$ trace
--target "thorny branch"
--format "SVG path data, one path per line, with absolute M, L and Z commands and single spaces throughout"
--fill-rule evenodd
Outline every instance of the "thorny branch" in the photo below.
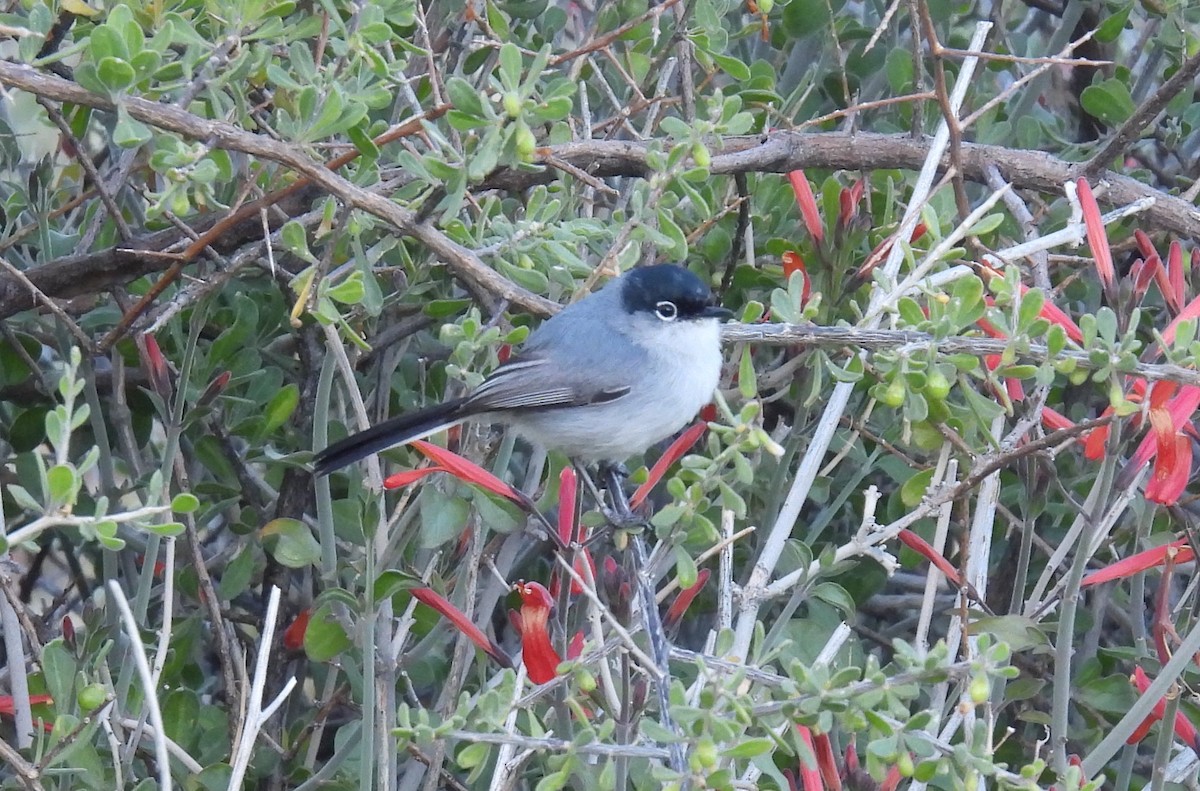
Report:
M 129 97 L 122 102 L 132 117 L 153 126 L 282 164 L 306 176 L 315 185 L 352 206 L 389 221 L 446 261 L 471 292 L 488 304 L 503 298 L 532 313 L 548 316 L 557 307 L 510 282 L 482 262 L 476 253 L 453 241 L 426 220 L 380 195 L 352 184 L 294 146 L 242 130 L 230 124 L 205 119 L 175 107 Z M 716 175 L 789 171 L 804 168 L 863 170 L 920 167 L 929 152 L 929 139 L 867 133 L 807 133 L 774 131 L 767 135 L 727 138 L 714 145 L 711 172 Z M 180 232 L 172 230 L 141 237 L 128 245 L 90 255 L 52 261 L 28 270 L 28 280 L 49 298 L 65 298 L 95 292 L 170 268 L 177 258 L 152 253 L 182 241 Z M 497 169 L 479 188 L 518 191 L 557 180 L 573 168 L 597 178 L 648 175 L 648 142 L 622 140 L 584 140 L 538 149 L 545 168 L 534 170 Z M 962 178 L 985 184 L 993 167 L 1013 188 L 1057 193 L 1085 167 L 1041 153 L 965 142 L 960 147 Z M 1116 206 L 1151 197 L 1155 203 L 1141 215 L 1144 227 L 1155 227 L 1186 237 L 1200 237 L 1200 209 L 1123 175 L 1101 172 L 1107 187 L 1101 199 Z M 113 100 L 89 92 L 74 83 L 15 64 L 0 62 L 0 83 L 50 99 L 114 111 Z M 9 277 L 0 277 L 0 319 L 37 305 L 28 286 Z M 302 212 L 304 206 L 288 207 L 288 214 Z

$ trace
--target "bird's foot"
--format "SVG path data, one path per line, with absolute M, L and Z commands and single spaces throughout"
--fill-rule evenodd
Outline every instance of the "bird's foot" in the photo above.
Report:
M 647 518 L 637 513 L 630 507 L 628 499 L 625 493 L 624 484 L 629 475 L 628 470 L 621 465 L 604 463 L 600 469 L 601 475 L 605 478 L 606 487 L 612 507 L 601 507 L 607 521 L 615 527 L 621 529 L 643 528 L 649 524 Z

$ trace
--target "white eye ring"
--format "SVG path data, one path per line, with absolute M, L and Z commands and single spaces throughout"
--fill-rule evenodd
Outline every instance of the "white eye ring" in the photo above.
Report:
M 678 310 L 676 305 L 670 301 L 661 301 L 656 304 L 655 314 L 662 320 L 667 321 L 672 321 L 678 316 Z

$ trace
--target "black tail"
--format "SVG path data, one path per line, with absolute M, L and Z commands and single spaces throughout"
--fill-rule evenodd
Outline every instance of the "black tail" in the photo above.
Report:
M 461 398 L 395 417 L 348 437 L 325 448 L 316 455 L 314 461 L 314 474 L 322 476 L 384 449 L 427 436 L 445 428 L 455 425 L 470 416 L 462 407 L 465 400 Z

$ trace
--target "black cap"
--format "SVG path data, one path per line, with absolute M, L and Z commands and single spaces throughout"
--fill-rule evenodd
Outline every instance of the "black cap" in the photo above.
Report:
M 728 318 L 732 315 L 731 311 L 714 304 L 711 290 L 697 275 L 679 265 L 663 264 L 632 269 L 623 278 L 621 296 L 623 306 L 628 313 L 647 312 L 666 318 L 663 314 L 664 303 L 670 303 L 676 312 L 669 317 L 684 319 Z

